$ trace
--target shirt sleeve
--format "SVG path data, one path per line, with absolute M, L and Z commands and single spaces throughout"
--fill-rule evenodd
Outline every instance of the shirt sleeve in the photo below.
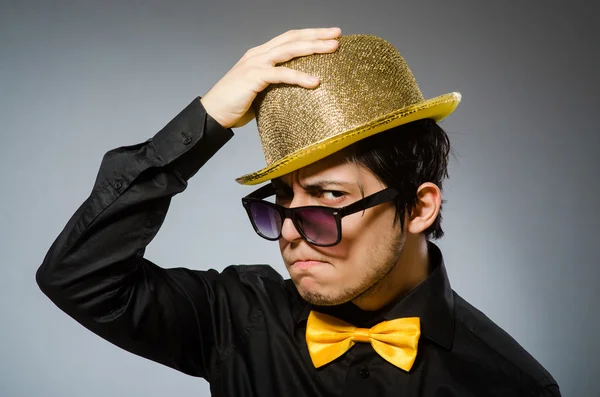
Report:
M 530 396 L 531 397 L 561 397 L 561 393 L 560 392 L 559 387 L 557 384 L 554 384 L 543 387 L 541 387 L 535 390 Z
M 144 143 L 114 149 L 104 155 L 92 192 L 71 218 L 50 248 L 36 274 L 36 281 L 43 292 L 62 310 L 91 331 L 121 348 L 191 375 L 209 378 L 211 369 L 221 351 L 227 350 L 232 337 L 230 328 L 245 326 L 232 317 L 229 291 L 239 287 L 234 272 L 198 271 L 183 268 L 163 269 L 144 258 L 144 251 L 162 224 L 173 196 L 185 190 L 188 181 L 233 135 L 230 129 L 225 129 L 207 114 L 197 98 L 153 137 Z

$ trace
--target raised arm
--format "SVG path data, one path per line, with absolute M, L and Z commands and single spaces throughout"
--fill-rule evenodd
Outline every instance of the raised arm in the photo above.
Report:
M 145 248 L 156 234 L 164 219 L 172 197 L 186 188 L 187 181 L 233 134 L 207 115 L 198 97 L 151 140 L 138 145 L 111 150 L 105 155 L 91 194 L 72 217 L 51 247 L 36 275 L 40 288 L 59 308 L 96 334 L 127 350 L 193 375 L 205 376 L 210 352 L 206 350 L 214 345 L 211 323 L 215 307 L 208 304 L 208 296 L 222 277 L 213 272 L 195 272 L 184 269 L 163 269 L 143 258 Z
M 249 304 L 244 304 L 251 294 L 245 291 L 234 271 L 194 271 L 182 268 L 164 269 L 144 258 L 144 250 L 158 231 L 165 217 L 172 197 L 186 189 L 188 181 L 234 134 L 227 128 L 241 126 L 254 118 L 250 106 L 257 93 L 272 83 L 297 84 L 311 89 L 319 84 L 304 73 L 275 65 L 297 56 L 335 51 L 336 45 L 326 40 L 337 37 L 341 32 L 337 29 L 308 29 L 287 32 L 258 47 L 252 49 L 201 99 L 196 99 L 151 139 L 141 144 L 110 150 L 104 157 L 91 194 L 75 213 L 51 247 L 36 275 L 37 283 L 45 294 L 61 309 L 91 331 L 128 351 L 172 367 L 185 373 L 210 379 L 212 365 L 234 340 L 234 334 L 243 330 L 252 315 Z

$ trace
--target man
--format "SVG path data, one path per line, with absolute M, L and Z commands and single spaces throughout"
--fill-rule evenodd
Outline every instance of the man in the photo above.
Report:
M 209 381 L 214 396 L 559 396 L 554 379 L 506 333 L 450 289 L 440 250 L 428 240 L 441 237 L 441 182 L 447 175 L 448 137 L 436 122 L 450 114 L 460 102 L 460 94 L 452 93 L 425 100 L 401 55 L 385 40 L 365 35 L 342 36 L 339 28 L 290 31 L 250 51 L 200 100 L 195 100 L 153 138 L 142 144 L 114 149 L 105 155 L 92 194 L 76 212 L 49 251 L 36 276 L 39 286 L 60 308 L 90 330 L 126 350 Z M 238 178 L 244 184 L 268 183 L 242 200 L 252 226 L 261 237 L 278 242 L 290 279 L 285 280 L 269 266 L 232 266 L 219 273 L 213 270 L 164 269 L 143 258 L 144 251 L 164 220 L 171 198 L 185 189 L 188 180 L 232 137 L 230 127 L 240 127 L 256 117 L 267 163 L 264 169 Z

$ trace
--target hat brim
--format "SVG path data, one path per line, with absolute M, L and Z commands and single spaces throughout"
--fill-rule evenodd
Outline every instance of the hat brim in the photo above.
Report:
M 433 119 L 439 122 L 453 112 L 458 105 L 461 99 L 460 93 L 452 92 L 411 105 L 402 108 L 378 118 L 368 123 L 328 138 L 296 151 L 274 162 L 268 166 L 256 172 L 244 175 L 235 180 L 239 183 L 245 185 L 254 185 L 283 176 L 313 163 L 368 137 L 392 128 L 414 121 L 424 119 Z

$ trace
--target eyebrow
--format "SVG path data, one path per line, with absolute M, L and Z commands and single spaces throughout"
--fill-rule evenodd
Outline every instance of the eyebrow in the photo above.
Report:
M 299 184 L 303 189 L 307 191 L 326 190 L 326 187 L 335 186 L 344 188 L 348 188 L 356 185 L 353 183 L 334 180 L 323 180 L 321 181 L 316 181 L 305 185 Z M 275 179 L 271 181 L 274 187 L 284 189 L 290 189 L 290 186 L 286 184 L 286 183 L 279 179 Z

